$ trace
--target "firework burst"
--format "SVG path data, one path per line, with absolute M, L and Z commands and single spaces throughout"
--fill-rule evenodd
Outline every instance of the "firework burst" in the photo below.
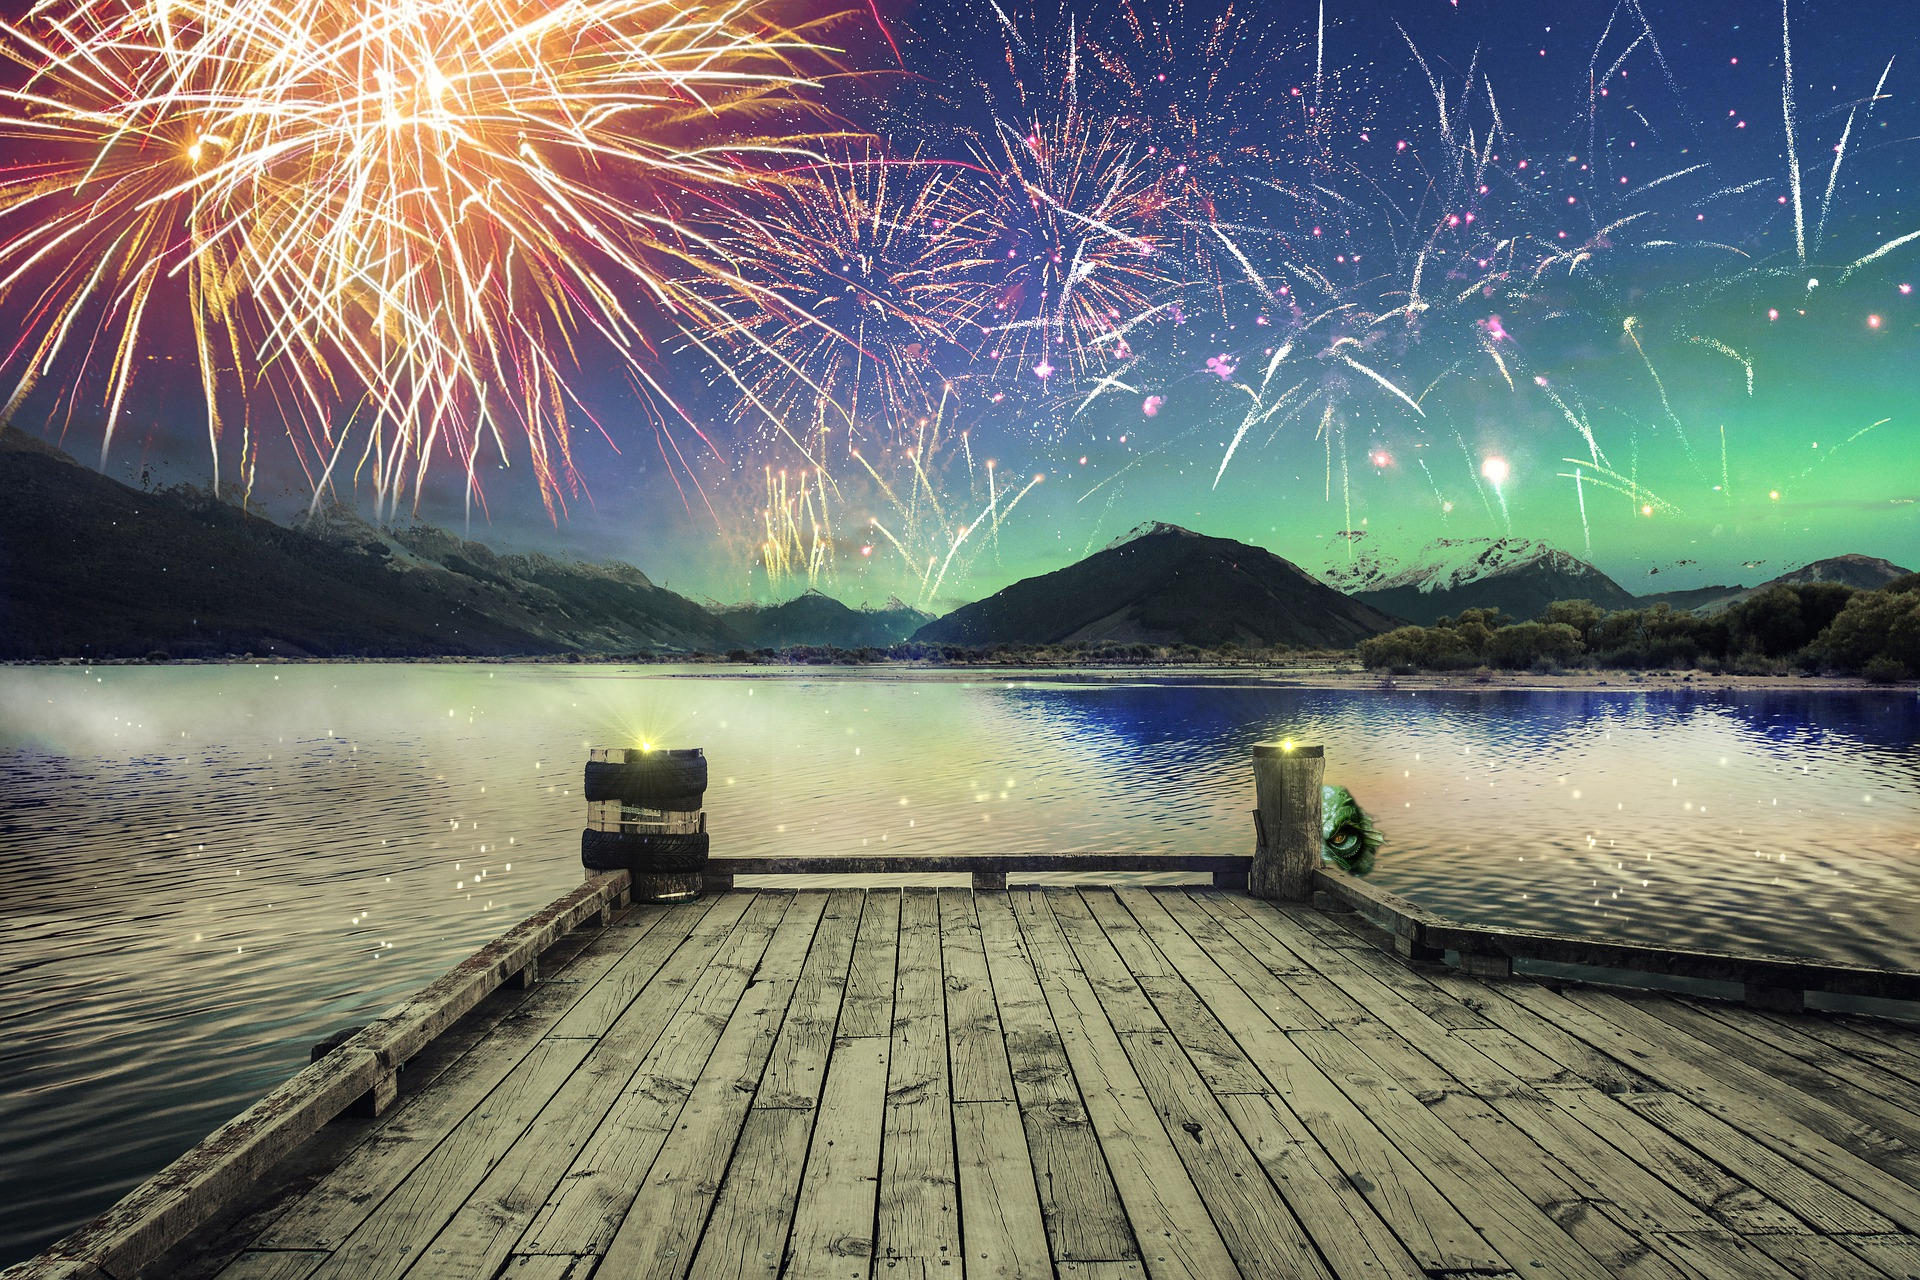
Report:
M 320 488 L 343 462 L 362 469 L 389 508 L 419 483 L 432 456 L 449 453 L 473 476 L 484 452 L 507 458 L 510 436 L 523 441 L 551 507 L 573 482 L 569 437 L 582 413 L 567 382 L 585 343 L 613 350 L 641 385 L 658 390 L 648 359 L 650 326 L 702 318 L 714 305 L 688 280 L 738 280 L 711 229 L 711 216 L 803 151 L 804 138 L 762 134 L 761 120 L 806 108 L 817 29 L 790 25 L 772 5 L 622 0 L 322 0 L 318 5 L 252 0 L 60 0 L 0 28 L 0 49 L 24 73 L 0 93 L 0 132 L 32 156 L 0 174 L 0 285 L 29 301 L 25 335 L 13 351 L 12 413 L 69 356 L 106 361 L 107 402 L 115 419 L 133 383 L 137 352 L 188 328 L 216 454 L 228 417 L 265 398 L 277 407 Z
M 980 164 L 993 175 L 979 185 L 986 223 L 980 269 L 991 272 L 994 293 L 978 324 L 980 353 L 1000 371 L 1048 382 L 1058 373 L 1072 381 L 1130 357 L 1129 332 L 1174 305 L 1178 282 L 1161 252 L 1170 210 L 1138 148 L 1128 142 L 1118 120 L 1091 118 L 1070 101 L 1057 119 L 1032 118 L 1022 125 L 998 121 L 996 137 L 977 152 Z
M 810 165 L 773 193 L 763 209 L 728 242 L 729 254 L 755 286 L 751 296 L 740 295 L 729 279 L 718 280 L 726 323 L 714 327 L 715 340 L 726 345 L 747 392 L 740 407 L 815 457 L 841 459 L 864 438 L 904 440 L 948 389 L 940 369 L 965 360 L 956 337 L 974 324 L 986 298 L 977 268 L 980 217 L 955 198 L 959 168 L 916 159 L 888 160 L 871 145 L 835 148 L 832 161 Z M 827 438 L 837 431 L 847 442 L 836 454 Z

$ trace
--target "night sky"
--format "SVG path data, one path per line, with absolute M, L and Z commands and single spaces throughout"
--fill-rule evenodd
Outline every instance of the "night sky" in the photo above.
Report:
M 652 358 L 663 390 L 643 396 L 588 346 L 570 380 L 581 405 L 564 514 L 550 519 L 520 441 L 483 467 L 484 513 L 469 502 L 458 465 L 436 465 L 420 495 L 420 515 L 501 547 L 626 558 L 677 589 L 724 599 L 787 597 L 810 583 L 844 599 L 949 605 L 1071 561 L 1150 519 L 1255 542 L 1314 571 L 1411 556 L 1435 538 L 1532 538 L 1588 558 L 1634 592 L 1763 579 L 1819 557 L 1855 551 L 1920 565 L 1920 296 L 1920 128 L 1920 34 L 1892 8 L 1799 0 L 1778 4 L 1647 0 L 1221 4 L 1114 0 L 1023 8 L 945 1 L 861 11 L 822 29 L 848 71 L 816 91 L 842 136 L 816 143 L 807 192 L 771 195 L 714 233 L 780 301 L 702 353 L 660 319 Z M 153 376 L 118 430 L 107 470 L 170 482 L 206 476 L 208 445 L 191 378 Z M 262 501 L 277 514 L 297 510 L 312 492 L 267 405 L 253 408 Z M 15 417 L 95 459 L 101 410 L 40 391 Z

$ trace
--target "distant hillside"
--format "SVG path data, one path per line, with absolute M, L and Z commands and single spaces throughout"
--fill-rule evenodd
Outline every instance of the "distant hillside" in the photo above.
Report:
M 1636 608 L 1665 601 L 1671 608 L 1705 615 L 1717 614 L 1771 587 L 1822 582 L 1833 582 L 1863 590 L 1877 590 L 1911 571 L 1884 559 L 1851 553 L 1815 561 L 1749 588 L 1734 586 L 1656 593 L 1639 597 Z
M 1857 554 L 1845 554 L 1813 562 L 1803 567 L 1780 575 L 1754 588 L 1756 592 L 1775 585 L 1797 585 L 1815 582 L 1836 582 L 1863 590 L 1876 590 L 1913 571 L 1883 559 Z
M 1131 643 L 1321 647 L 1345 648 L 1397 625 L 1397 619 L 1341 595 L 1292 564 L 1259 547 L 1154 523 L 1067 568 L 1023 581 L 919 628 L 914 640 L 973 645 L 1063 643 L 1106 640 Z
M 1389 562 L 1368 556 L 1349 569 L 1330 570 L 1328 575 L 1345 587 L 1353 599 L 1421 625 L 1430 625 L 1441 616 L 1455 616 L 1467 608 L 1493 608 L 1520 620 L 1536 618 L 1554 601 L 1586 598 L 1607 611 L 1636 607 L 1637 599 L 1594 566 L 1547 544 L 1512 538 L 1438 539 L 1405 561 Z
M 97 473 L 23 432 L 0 428 L 0 432 L 0 657 L 141 656 L 157 650 L 176 657 L 234 654 L 403 656 L 529 654 L 732 647 L 738 638 L 705 608 L 652 584 L 638 569 L 622 564 L 590 565 L 537 556 L 499 556 L 484 546 L 427 526 L 392 534 L 335 511 L 291 529 L 189 489 L 143 493 Z
M 750 648 L 779 648 L 794 645 L 834 646 L 845 649 L 889 646 L 910 636 L 934 617 L 891 597 L 880 609 L 853 608 L 814 589 L 795 598 L 773 606 L 745 605 L 717 610 L 718 615 Z
M 1651 593 L 1636 597 L 1635 608 L 1646 608 L 1663 602 L 1676 611 L 1691 612 L 1700 611 L 1717 612 L 1749 594 L 1749 589 L 1738 586 L 1715 585 L 1706 587 Z

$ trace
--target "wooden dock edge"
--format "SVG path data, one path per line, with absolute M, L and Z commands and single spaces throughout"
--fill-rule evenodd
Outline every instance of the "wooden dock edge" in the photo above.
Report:
M 1457 922 L 1340 870 L 1322 867 L 1315 873 L 1315 903 L 1323 909 L 1355 911 L 1386 932 L 1401 955 L 1407 959 L 1439 961 L 1449 952 L 1457 953 L 1463 970 L 1486 977 L 1510 974 L 1517 959 L 1581 967 L 1739 984 L 1748 1005 L 1779 1011 L 1804 1009 L 1806 992 L 1909 1002 L 1920 1001 L 1920 973 L 1786 956 L 1749 955 L 1694 949 L 1671 948 L 1600 936 L 1574 935 Z
M 731 889 L 737 876 L 938 874 L 942 873 L 970 874 L 974 889 L 1005 889 L 1007 873 L 1065 872 L 1091 874 L 1177 873 L 1210 875 L 1216 887 L 1245 890 L 1253 858 L 1248 855 L 1081 853 L 1002 853 L 930 855 L 740 856 L 710 858 L 703 875 L 703 887 L 711 892 Z
M 483 947 L 250 1106 L 95 1219 L 73 1231 L 39 1255 L 0 1272 L 0 1280 L 128 1280 L 234 1200 L 278 1162 L 346 1110 L 369 1096 L 378 1110 L 395 1096 L 397 1074 L 409 1059 L 509 979 L 536 976 L 540 955 L 574 928 L 589 920 L 608 921 L 630 892 L 627 871 L 598 874 Z

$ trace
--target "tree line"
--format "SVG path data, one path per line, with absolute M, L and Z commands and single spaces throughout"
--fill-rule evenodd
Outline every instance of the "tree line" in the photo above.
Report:
M 1586 600 L 1555 601 L 1537 619 L 1517 622 L 1493 609 L 1469 609 L 1428 627 L 1406 626 L 1359 644 L 1359 656 L 1366 667 L 1404 673 L 1489 667 L 1547 672 L 1574 667 L 1687 669 L 1744 674 L 1784 674 L 1794 670 L 1840 672 L 1882 682 L 1905 680 L 1920 672 L 1920 572 L 1868 591 L 1828 582 L 1773 586 L 1709 617 L 1672 609 L 1668 604 L 1608 612 Z

